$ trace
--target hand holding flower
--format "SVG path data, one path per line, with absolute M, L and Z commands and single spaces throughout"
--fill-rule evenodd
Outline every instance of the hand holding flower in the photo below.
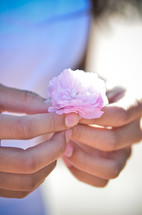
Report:
M 73 131 L 72 139 L 69 143 L 68 149 L 66 151 L 63 158 L 65 162 L 74 176 L 78 178 L 79 180 L 97 187 L 102 187 L 106 185 L 109 179 L 117 177 L 125 165 L 131 153 L 131 146 L 142 139 L 142 132 L 140 123 L 140 119 L 142 115 L 142 103 L 141 99 L 137 100 L 132 100 L 128 105 L 127 92 L 125 95 L 123 92 L 123 98 L 120 100 L 116 99 L 122 96 L 122 92 L 120 90 L 119 94 L 116 90 L 112 90 L 109 95 L 113 95 L 113 99 L 109 98 L 110 102 L 114 102 L 103 108 L 104 113 L 102 117 L 98 119 L 81 119 L 80 124 L 76 126 L 72 129 Z
M 0 114 L 0 139 L 21 139 L 25 140 L 33 138 L 44 134 L 48 134 L 51 132 L 56 133 L 50 140 L 46 140 L 38 145 L 29 148 L 25 150 L 20 148 L 6 147 L 0 146 L 0 197 L 17 198 L 22 198 L 30 193 L 39 186 L 56 166 L 56 161 L 59 157 L 63 155 L 70 135 L 69 128 L 77 124 L 79 119 L 77 115 L 73 113 L 73 114 L 64 115 L 60 116 L 55 113 L 47 113 L 48 106 L 45 102 L 45 99 L 36 94 L 32 92 L 15 89 L 7 87 L 0 85 L 0 112 L 6 111 L 18 113 L 26 113 L 22 116 L 9 115 L 5 114 Z

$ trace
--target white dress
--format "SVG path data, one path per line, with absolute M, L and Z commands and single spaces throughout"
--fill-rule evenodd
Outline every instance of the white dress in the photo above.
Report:
M 66 68 L 70 68 L 74 69 L 81 61 L 84 55 L 88 37 L 90 18 L 89 12 L 90 8 L 89 0 L 43 0 L 24 0 L 20 1 L 16 0 L 5 0 L 0 7 L 0 83 L 5 85 L 22 89 L 32 90 L 45 97 L 46 96 L 48 81 Z M 31 214 L 38 215 L 44 214 L 42 203 L 40 196 L 39 189 L 38 189 L 24 199 L 20 200 L 12 199 L 0 198 L 0 215 L 16 214 L 25 215 Z M 36 144 L 28 141 L 8 141 L 6 140 L 1 142 L 3 146 L 13 146 L 27 148 L 27 147 Z M 34 208 L 32 203 L 34 200 Z

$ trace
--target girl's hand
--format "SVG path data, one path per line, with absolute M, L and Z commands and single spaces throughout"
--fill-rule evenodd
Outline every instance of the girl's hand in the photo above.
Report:
M 118 93 L 116 90 L 109 93 L 110 97 L 111 104 L 104 108 L 104 113 L 101 118 L 89 120 L 85 119 L 81 119 L 79 124 L 72 129 L 73 131 L 72 139 L 69 143 L 65 153 L 64 158 L 65 162 L 70 169 L 73 174 L 80 180 L 95 186 L 104 186 L 107 184 L 108 180 L 117 177 L 124 166 L 131 153 L 131 146 L 142 139 L 142 132 L 140 124 L 140 120 L 142 115 L 142 100 L 140 99 L 130 100 L 131 96 L 127 101 L 127 92 L 121 100 L 117 100 L 122 96 L 122 92 Z
M 39 186 L 55 167 L 57 159 L 64 153 L 66 146 L 67 142 L 70 138 L 71 134 L 69 129 L 78 123 L 78 116 L 75 114 L 71 114 L 59 116 L 59 115 L 52 113 L 47 113 L 48 108 L 48 104 L 45 103 L 45 99 L 34 93 L 6 87 L 0 84 L 0 108 L 1 112 L 5 111 L 30 114 L 30 115 L 17 116 L 13 115 L 0 114 L 0 139 L 29 139 L 45 134 L 56 133 L 51 139 L 40 144 L 36 146 L 29 148 L 25 150 L 19 148 L 7 147 L 0 147 L 0 196 L 4 197 L 15 198 L 23 198 Z

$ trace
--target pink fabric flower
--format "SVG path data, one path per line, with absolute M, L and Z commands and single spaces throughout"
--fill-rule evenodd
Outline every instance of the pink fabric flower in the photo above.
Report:
M 55 77 L 49 82 L 48 95 L 51 100 L 52 105 L 48 109 L 49 112 L 55 112 L 58 114 L 68 113 L 73 112 L 78 114 L 83 118 L 90 119 L 95 118 L 99 118 L 103 113 L 101 110 L 108 102 L 106 95 L 106 91 L 104 81 L 99 78 L 98 77 L 95 73 L 88 73 L 81 70 L 76 70 L 74 71 L 70 69 L 65 69 L 59 76 Z

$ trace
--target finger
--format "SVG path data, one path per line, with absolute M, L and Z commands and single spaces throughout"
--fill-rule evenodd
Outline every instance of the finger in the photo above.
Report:
M 107 126 L 118 127 L 129 123 L 142 116 L 142 100 L 133 100 L 133 102 L 127 101 L 129 102 L 127 102 L 122 99 L 115 103 L 109 105 L 103 108 L 104 113 L 100 118 L 96 119 L 92 119 L 90 120 L 86 119 L 82 119 L 81 118 L 80 123 L 85 124 L 94 124 L 102 126 Z
M 78 146 L 84 151 L 89 154 L 93 156 L 98 156 L 109 159 L 109 158 L 111 159 L 118 160 L 119 162 L 120 156 L 119 158 L 120 154 L 124 154 L 124 156 L 128 159 L 130 157 L 131 153 L 131 148 L 130 146 L 126 147 L 123 149 L 121 149 L 113 151 L 105 151 L 99 150 L 95 148 L 92 148 L 92 147 L 85 144 L 80 143 L 82 142 L 75 141 L 74 143 Z
M 0 189 L 10 190 L 17 191 L 26 191 L 31 192 L 37 188 L 41 183 L 41 182 L 45 180 L 45 179 L 55 167 L 56 166 L 56 162 L 54 162 L 40 170 L 35 173 L 31 174 L 18 174 L 2 173 L 1 171 L 0 176 Z
M 77 114 L 71 113 L 67 115 L 60 115 L 60 116 L 54 113 L 45 113 L 41 114 L 31 115 L 19 116 L 15 116 L 3 114 L 0 115 L 0 139 L 30 139 L 35 137 L 38 136 L 50 133 L 61 131 L 76 125 L 77 123 L 78 125 L 79 118 Z
M 22 192 L 16 191 L 12 191 L 1 189 L 0 190 L 0 197 L 11 198 L 15 198 L 20 199 L 25 197 L 31 192 L 24 192 L 20 191 Z
M 102 179 L 98 177 L 92 175 L 79 170 L 79 169 L 76 168 L 72 166 L 70 166 L 69 169 L 74 176 L 80 181 L 93 186 L 98 187 L 105 187 L 107 185 L 108 181 L 109 180 Z M 65 163 L 68 163 L 68 161 L 64 156 L 64 159 L 63 159 Z M 67 165 L 68 167 L 68 164 Z
M 71 148 L 72 147 L 73 148 L 73 152 L 71 156 L 69 157 L 66 156 L 66 153 L 63 155 L 67 157 L 67 158 L 71 164 L 71 165 L 80 170 L 84 172 L 98 177 L 104 179 L 108 180 L 109 179 L 116 178 L 125 165 L 130 153 L 128 148 L 109 153 L 104 152 L 106 153 L 100 151 L 100 152 L 97 156 L 97 153 L 91 153 L 93 154 L 88 153 L 83 150 L 73 142 L 69 142 Z M 114 153 L 114 156 L 111 155 Z M 116 156 L 117 158 L 117 159 L 115 158 Z
M 32 191 L 16 191 L 10 190 L 0 189 L 0 197 L 10 198 L 14 198 L 19 199 L 24 198 L 36 189 L 37 188 L 33 189 Z M 44 181 L 44 180 L 40 183 L 42 184 Z
M 21 174 L 31 174 L 43 168 L 59 158 L 64 152 L 66 147 L 66 141 L 65 132 L 59 132 L 54 135 L 51 140 L 42 143 L 33 147 L 29 148 L 25 150 L 17 148 L 3 147 L 0 148 L 0 172 L 14 173 Z
M 39 113 L 43 113 L 48 112 L 48 105 L 45 101 L 45 99 L 41 97 L 37 94 L 36 93 L 24 90 L 21 90 L 4 86 L 0 84 L 0 110 L 1 112 L 4 111 L 14 112 L 32 114 Z
M 114 87 L 113 89 L 109 90 L 108 90 L 106 94 L 107 94 L 107 96 L 109 103 L 113 103 L 116 102 L 122 98 L 125 94 L 126 90 L 124 88 L 117 86 L 119 87 Z
M 139 120 L 137 120 L 124 126 L 120 127 L 116 129 L 109 129 L 92 127 L 84 125 L 78 125 L 73 128 L 72 129 L 73 133 L 72 134 L 72 140 L 78 141 L 83 143 L 89 146 L 96 148 L 100 150 L 107 151 L 112 151 L 114 150 L 123 148 L 131 145 L 134 143 L 139 142 L 142 138 L 142 133 Z

